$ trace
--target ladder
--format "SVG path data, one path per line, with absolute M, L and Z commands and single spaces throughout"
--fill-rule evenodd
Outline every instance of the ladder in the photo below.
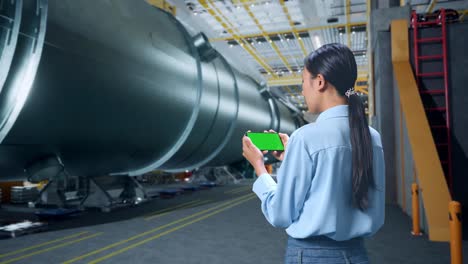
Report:
M 452 162 L 452 149 L 450 116 L 450 106 L 448 76 L 447 45 L 446 13 L 444 9 L 440 9 L 440 14 L 435 19 L 428 21 L 418 21 L 418 15 L 413 10 L 411 22 L 413 30 L 413 41 L 414 69 L 417 83 L 419 90 L 425 109 L 434 140 L 445 175 L 451 194 L 453 191 Z M 423 54 L 422 50 L 429 45 L 441 46 L 440 51 L 434 52 L 432 47 L 433 54 L 429 53 Z M 439 35 L 427 37 L 427 35 L 433 35 L 435 30 Z M 426 71 L 427 67 L 423 66 L 432 66 L 432 70 Z

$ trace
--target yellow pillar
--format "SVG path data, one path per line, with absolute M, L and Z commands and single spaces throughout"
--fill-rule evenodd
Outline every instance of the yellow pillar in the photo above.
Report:
M 449 202 L 449 215 L 450 237 L 451 263 L 452 264 L 462 264 L 463 260 L 462 253 L 462 235 L 461 212 L 461 203 L 454 201 Z
M 419 193 L 418 186 L 415 182 L 412 185 L 412 212 L 413 226 L 412 235 L 418 236 L 422 235 L 421 231 L 420 230 L 420 219 L 419 200 Z

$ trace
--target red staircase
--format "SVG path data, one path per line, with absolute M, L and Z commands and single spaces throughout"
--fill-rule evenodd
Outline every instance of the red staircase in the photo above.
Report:
M 453 189 L 452 166 L 452 146 L 451 141 L 450 108 L 448 78 L 446 15 L 445 10 L 441 9 L 439 16 L 427 21 L 418 21 L 418 15 L 413 11 L 411 20 L 413 31 L 413 39 L 414 69 L 417 82 L 435 142 L 450 191 L 451 193 Z M 442 49 L 434 54 L 425 54 L 423 56 L 421 51 L 425 45 L 441 45 Z M 426 30 L 438 31 L 440 36 L 421 37 Z M 423 72 L 425 68 L 421 66 L 425 63 L 431 63 L 433 67 L 439 70 Z M 438 87 L 430 87 L 432 80 L 432 85 L 438 81 Z M 440 117 L 438 122 L 434 116 Z M 439 104 L 433 103 L 438 99 Z M 443 102 L 442 107 L 439 102 Z M 443 83 L 443 87 L 439 86 Z

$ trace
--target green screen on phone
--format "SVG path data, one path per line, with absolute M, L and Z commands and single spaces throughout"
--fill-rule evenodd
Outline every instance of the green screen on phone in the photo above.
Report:
M 247 136 L 250 138 L 254 145 L 260 149 L 261 150 L 271 150 L 284 151 L 284 147 L 281 140 L 280 136 L 276 133 L 263 133 L 251 132 L 247 132 Z

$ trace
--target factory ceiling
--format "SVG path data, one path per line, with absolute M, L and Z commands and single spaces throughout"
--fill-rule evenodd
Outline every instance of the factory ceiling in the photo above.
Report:
M 303 68 L 303 60 L 306 55 L 323 45 L 329 43 L 341 43 L 349 46 L 354 53 L 358 67 L 358 79 L 355 87 L 367 101 L 370 61 L 370 56 L 368 48 L 369 34 L 367 25 L 369 18 L 370 0 L 193 0 L 172 0 L 177 7 L 185 9 L 183 13 L 189 14 L 191 21 L 197 21 L 201 30 L 205 33 L 216 48 L 222 47 L 221 53 L 242 63 L 244 69 L 249 69 L 266 82 L 275 94 L 284 98 L 292 103 L 301 110 L 306 111 L 307 107 L 301 92 L 301 72 Z M 439 8 L 465 9 L 466 1 L 454 0 L 410 0 L 411 8 L 421 14 Z M 190 24 L 185 16 L 178 13 L 177 17 L 186 24 Z M 408 4 L 408 0 L 401 0 L 401 4 Z

